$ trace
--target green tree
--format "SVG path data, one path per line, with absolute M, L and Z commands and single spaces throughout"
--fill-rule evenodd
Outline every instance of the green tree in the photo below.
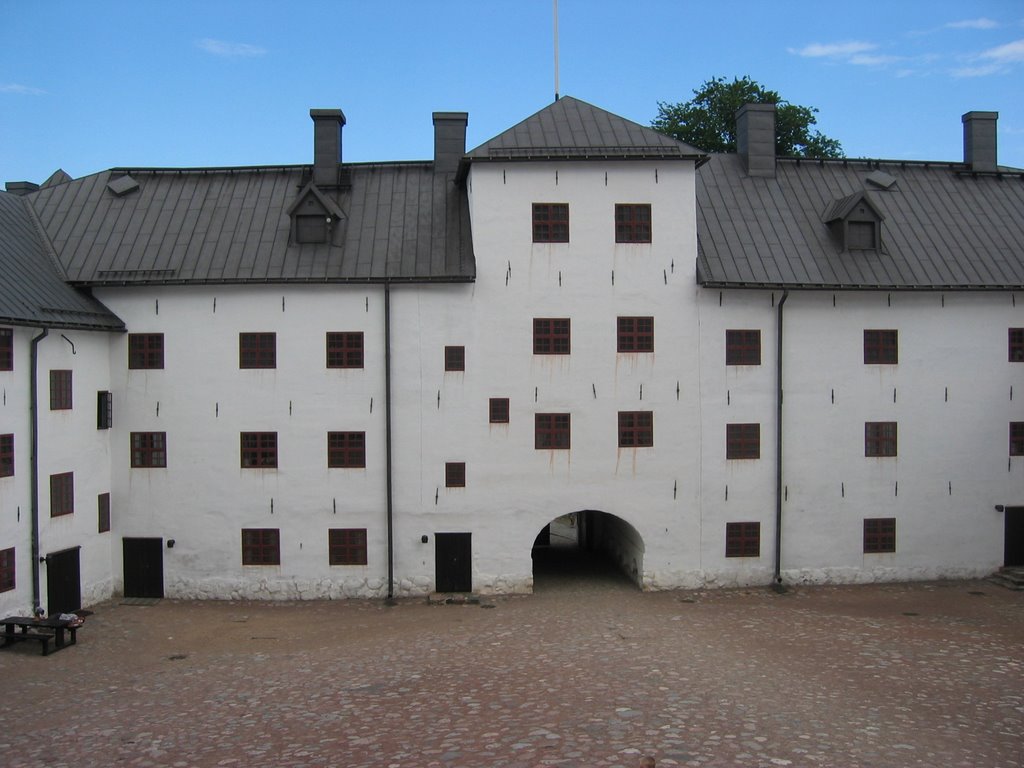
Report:
M 651 123 L 651 128 L 705 151 L 717 153 L 736 152 L 735 113 L 743 105 L 749 103 L 772 103 L 776 105 L 776 151 L 778 155 L 823 158 L 843 157 L 840 142 L 811 129 L 816 123 L 817 109 L 791 104 L 780 97 L 778 92 L 767 89 L 747 76 L 727 82 L 724 77 L 711 78 L 694 91 L 694 98 L 684 103 L 658 102 L 658 115 Z

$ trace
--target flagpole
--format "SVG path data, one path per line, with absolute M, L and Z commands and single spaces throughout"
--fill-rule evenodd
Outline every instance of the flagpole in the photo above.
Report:
M 553 0 L 554 26 L 553 24 L 554 34 L 554 59 L 555 101 L 559 100 L 559 64 L 558 31 L 558 0 Z

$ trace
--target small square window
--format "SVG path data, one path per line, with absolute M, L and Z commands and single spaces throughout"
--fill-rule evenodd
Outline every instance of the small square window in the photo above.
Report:
M 276 368 L 276 333 L 239 333 L 239 368 L 244 369 L 271 369 Z
M 535 417 L 535 449 L 570 449 L 570 413 L 537 413 Z
M 726 365 L 757 366 L 761 364 L 761 330 L 755 329 L 751 330 L 726 330 Z
M 164 335 L 160 333 L 137 333 L 128 335 L 128 369 L 164 369 Z
M 367 565 L 367 536 L 366 529 L 329 529 L 329 565 Z
M 865 422 L 865 457 L 897 457 L 897 422 Z
M 726 557 L 760 557 L 760 522 L 732 522 L 726 524 Z
M 15 548 L 13 547 L 0 550 L 0 592 L 9 591 L 15 589 L 16 585 Z
M 13 330 L 9 328 L 0 328 L 0 371 L 12 371 L 14 360 L 13 337 Z
M 50 475 L 50 517 L 57 517 L 74 513 L 74 478 L 72 472 Z
M 359 431 L 352 431 L 346 432 L 339 431 L 335 432 L 328 432 L 328 468 L 365 468 L 365 432 Z
M 533 353 L 540 355 L 553 355 L 570 354 L 571 345 L 570 324 L 570 318 L 535 318 L 533 322 Z
M 638 447 L 653 447 L 653 412 L 649 411 L 618 412 L 618 444 L 619 448 Z
M 327 332 L 326 337 L 326 368 L 364 368 L 364 332 Z
M 295 215 L 296 235 L 296 242 L 299 244 L 310 243 L 323 243 L 327 241 L 327 216 L 320 214 L 316 215 Z
M 50 370 L 50 410 L 65 410 L 72 409 L 73 405 L 72 398 L 72 370 Z
M 489 423 L 509 423 L 509 398 L 489 398 Z
M 445 346 L 444 351 L 444 371 L 465 371 L 465 346 Z
M 1011 362 L 1020 362 L 1024 363 L 1024 328 L 1010 328 L 1008 331 L 1008 360 Z
M 102 430 L 112 428 L 112 393 L 108 391 L 99 391 L 97 394 L 97 429 Z
M 726 459 L 760 459 L 760 423 L 738 423 L 736 424 L 727 424 L 727 446 Z
M 847 249 L 850 250 L 862 249 L 873 250 L 877 248 L 877 223 L 869 221 L 847 221 Z
M 131 468 L 161 468 L 166 467 L 166 432 L 131 432 Z
M 240 467 L 245 468 L 277 468 L 278 464 L 277 432 L 241 432 L 240 437 Z
M 534 203 L 532 220 L 533 238 L 533 243 L 558 242 L 569 242 L 569 206 L 565 203 Z
M 242 529 L 242 565 L 280 565 L 280 544 L 279 529 Z
M 896 551 L 896 518 L 868 518 L 863 520 L 863 553 L 891 553 Z
M 898 364 L 898 330 L 864 330 L 864 364 Z
M 1009 426 L 1009 456 L 1024 456 L 1024 422 L 1011 422 Z
M 649 353 L 654 351 L 654 326 L 653 317 L 617 317 L 617 353 Z
M 447 462 L 445 466 L 445 483 L 446 487 L 465 487 L 466 483 L 466 464 L 463 462 Z
M 0 477 L 7 477 L 14 476 L 15 468 L 14 434 L 0 434 Z
M 651 204 L 615 204 L 615 234 L 617 243 L 652 243 Z
M 98 533 L 109 532 L 111 527 L 110 498 L 110 493 L 103 493 L 98 495 Z

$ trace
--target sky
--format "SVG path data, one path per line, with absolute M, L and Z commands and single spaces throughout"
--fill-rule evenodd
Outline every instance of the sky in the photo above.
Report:
M 0 0 L 0 181 L 43 181 L 59 167 L 75 178 L 112 167 L 218 166 L 309 163 L 313 159 L 310 108 L 341 108 L 346 116 L 342 159 L 353 162 L 431 159 L 433 148 L 432 111 L 468 111 L 467 149 L 482 143 L 554 101 L 555 88 L 554 0 L 350 0 L 286 2 L 219 0 Z M 999 164 L 1024 168 L 1024 3 L 1019 0 L 862 0 L 858 2 L 637 0 L 559 0 L 558 5 L 558 90 L 647 126 L 657 114 L 658 102 L 684 102 L 710 77 L 751 77 L 789 102 L 818 109 L 816 129 L 840 141 L 846 156 L 959 162 L 963 157 L 962 115 L 971 110 L 997 111 Z

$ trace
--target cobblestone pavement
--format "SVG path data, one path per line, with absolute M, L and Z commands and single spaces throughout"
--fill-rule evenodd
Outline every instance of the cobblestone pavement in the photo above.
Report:
M 623 582 L 607 578 L 538 585 L 536 595 L 487 600 L 481 605 L 427 605 L 424 601 L 275 603 L 163 601 L 153 606 L 124 605 L 116 600 L 95 606 L 75 646 L 43 658 L 34 642 L 0 651 L 0 766 L 372 766 L 385 768 L 587 766 L 635 768 L 646 754 L 663 766 L 1020 767 L 1024 759 L 1024 595 L 981 582 L 797 588 L 785 595 L 757 589 L 642 594 Z

